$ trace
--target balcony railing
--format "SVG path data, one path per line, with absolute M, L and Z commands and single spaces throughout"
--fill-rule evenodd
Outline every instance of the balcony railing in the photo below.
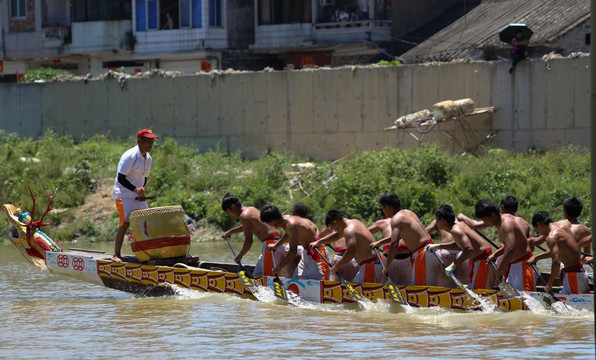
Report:
M 338 22 L 333 22 L 319 23 L 313 25 L 316 30 L 321 29 L 349 28 L 350 27 L 354 28 L 361 27 L 391 27 L 392 21 L 390 20 L 362 20 L 358 21 Z
M 66 26 L 57 26 L 55 27 L 46 27 L 42 28 L 43 36 L 44 39 L 70 39 L 70 34 L 71 28 Z

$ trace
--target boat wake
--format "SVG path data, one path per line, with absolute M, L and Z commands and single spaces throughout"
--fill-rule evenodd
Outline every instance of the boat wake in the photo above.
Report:
M 580 310 L 567 305 L 561 301 L 552 303 L 552 305 L 548 306 L 544 304 L 527 293 L 522 293 L 521 295 L 525 304 L 526 304 L 531 312 L 538 315 L 543 315 L 564 318 L 593 318 L 594 314 L 592 311 L 584 309 Z

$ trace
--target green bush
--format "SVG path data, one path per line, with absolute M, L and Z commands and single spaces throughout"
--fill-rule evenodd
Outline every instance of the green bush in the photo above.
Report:
M 518 197 L 520 205 L 519 215 L 529 220 L 535 210 L 546 210 L 556 219 L 562 218 L 562 201 L 566 196 L 579 196 L 585 205 L 580 221 L 591 223 L 590 156 L 585 150 L 572 147 L 545 153 L 530 152 L 524 154 L 495 149 L 480 157 L 451 155 L 438 145 L 423 145 L 414 149 L 385 148 L 379 151 L 353 152 L 341 160 L 330 162 L 313 162 L 313 167 L 295 165 L 310 161 L 298 155 L 279 152 L 266 153 L 254 160 L 245 159 L 240 152 L 227 153 L 219 147 L 201 154 L 194 146 L 176 144 L 175 139 L 166 137 L 157 141 L 152 151 L 153 163 L 151 174 L 156 176 L 146 193 L 157 197 L 149 206 L 182 205 L 187 214 L 202 224 L 228 229 L 239 223 L 221 210 L 220 199 L 228 192 L 237 195 L 245 205 L 258 207 L 271 202 L 287 215 L 296 201 L 308 204 L 311 219 L 322 226 L 327 210 L 336 209 L 345 210 L 353 217 L 369 224 L 381 217 L 378 200 L 382 192 L 393 191 L 401 197 L 403 206 L 416 212 L 426 224 L 432 220 L 434 209 L 443 204 L 451 204 L 457 212 L 473 215 L 475 202 L 483 198 L 488 198 L 498 203 L 503 196 L 510 194 Z M 82 204 L 100 181 L 113 181 L 118 160 L 122 153 L 136 144 L 136 138 L 118 142 L 101 135 L 78 141 L 48 131 L 41 139 L 33 140 L 0 131 L 0 202 L 32 206 L 27 186 L 38 196 L 35 218 L 39 217 L 47 204 L 47 193 L 59 188 L 53 207 L 69 210 Z M 114 211 L 105 225 L 78 219 L 75 212 L 70 210 L 47 216 L 63 229 L 53 226 L 42 229 L 58 241 L 113 241 L 118 217 Z M 0 231 L 6 234 L 9 225 L 7 221 L 0 221 Z
M 62 75 L 71 75 L 73 74 L 65 70 L 48 68 L 40 67 L 42 68 L 32 70 L 28 70 L 20 81 L 26 83 L 32 83 L 38 80 L 47 81 L 51 81 L 54 77 Z

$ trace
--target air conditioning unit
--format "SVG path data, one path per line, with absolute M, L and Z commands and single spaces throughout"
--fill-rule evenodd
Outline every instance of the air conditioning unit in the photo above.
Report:
M 320 6 L 335 6 L 336 0 L 319 0 Z

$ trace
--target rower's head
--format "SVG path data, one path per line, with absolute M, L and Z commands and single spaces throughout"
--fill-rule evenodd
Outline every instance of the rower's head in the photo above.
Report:
M 337 210 L 331 210 L 326 214 L 325 221 L 325 225 L 331 229 L 338 232 L 342 231 L 345 226 L 344 219 L 350 219 L 346 212 Z
M 382 212 L 384 217 L 391 217 L 401 210 L 401 203 L 400 199 L 398 195 L 392 192 L 387 192 L 382 194 L 380 198 L 380 203 Z
M 308 209 L 307 205 L 301 202 L 297 202 L 293 207 L 292 211 L 292 215 L 298 216 L 303 218 L 307 218 L 308 213 Z
M 554 222 L 550 215 L 545 211 L 536 211 L 532 218 L 532 225 L 540 234 L 545 236 L 549 234 L 550 230 L 549 228 L 549 224 Z
M 265 204 L 260 210 L 260 220 L 265 223 L 276 228 L 282 228 L 283 216 L 278 208 L 271 204 Z
M 238 198 L 234 195 L 227 193 L 222 200 L 222 208 L 227 214 L 236 219 L 240 217 L 242 210 L 242 204 Z
M 569 197 L 564 200 L 563 205 L 563 214 L 565 219 L 573 218 L 575 219 L 580 216 L 583 208 L 583 204 L 582 200 L 574 196 L 575 197 Z
M 500 205 L 501 205 L 501 212 L 504 214 L 508 214 L 515 215 L 518 209 L 518 201 L 516 197 L 511 195 L 507 195 L 502 198 Z
M 455 221 L 455 213 L 453 209 L 450 205 L 443 205 L 437 209 L 434 214 L 435 216 L 437 227 L 440 229 L 450 229 L 454 225 Z
M 495 226 L 499 222 L 501 214 L 498 206 L 494 202 L 487 199 L 479 200 L 475 206 L 475 216 L 489 226 Z

